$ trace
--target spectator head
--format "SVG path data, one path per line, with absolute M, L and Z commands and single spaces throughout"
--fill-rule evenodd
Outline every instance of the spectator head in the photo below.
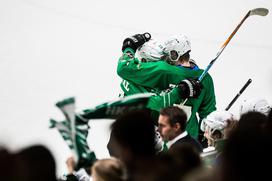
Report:
M 17 178 L 17 169 L 15 167 L 15 163 L 13 157 L 13 156 L 8 149 L 5 148 L 0 146 L 0 170 L 1 180 L 10 181 L 14 181 L 20 178 Z
M 221 172 L 222 180 L 226 181 L 231 180 L 265 180 L 265 178 L 270 177 L 270 168 L 265 165 L 271 164 L 272 159 L 271 154 L 271 141 L 268 135 L 266 130 L 268 119 L 263 113 L 257 112 L 247 112 L 241 116 L 236 128 L 234 129 L 225 143 L 221 155 L 222 161 L 221 159 L 222 168 Z
M 155 128 L 151 117 L 149 112 L 145 110 L 133 110 L 135 111 L 130 111 L 120 116 L 112 123 L 111 128 L 111 137 L 108 146 L 109 150 L 112 150 L 112 156 L 114 156 L 125 162 L 130 160 L 133 155 L 133 158 L 138 157 L 147 157 L 155 155 Z
M 119 160 L 115 158 L 111 158 L 107 159 L 103 159 L 97 160 L 94 164 L 91 169 L 92 177 L 93 181 L 123 181 L 127 178 L 125 165 Z
M 17 153 L 15 154 L 15 158 L 19 163 L 20 176 L 20 180 L 25 181 L 56 181 L 56 169 L 55 160 L 52 154 L 45 146 L 41 145 L 34 145 L 23 149 Z
M 168 107 L 161 109 L 158 122 L 158 130 L 161 135 L 161 136 L 164 141 L 168 141 L 173 139 L 178 135 L 185 131 L 186 127 L 187 120 L 187 116 L 185 112 L 180 108 L 176 106 L 172 106 Z

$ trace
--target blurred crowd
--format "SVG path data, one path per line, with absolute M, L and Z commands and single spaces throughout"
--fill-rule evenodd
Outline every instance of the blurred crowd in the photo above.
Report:
M 109 158 L 99 159 L 86 168 L 75 169 L 76 164 L 73 157 L 67 158 L 67 171 L 62 178 L 57 178 L 56 173 L 56 166 L 54 157 L 48 148 L 43 145 L 32 145 L 16 152 L 12 152 L 3 147 L 0 150 L 0 162 L 1 180 L 6 181 L 13 181 L 17 180 L 24 181 L 40 180 L 38 181 L 74 180 L 85 181 L 89 180 L 98 181 L 132 181 L 136 180 L 161 181 L 169 180 L 178 181 L 192 181 L 215 180 L 221 181 L 236 180 L 264 180 L 271 177 L 269 164 L 272 160 L 272 114 L 271 107 L 263 98 L 249 102 L 245 102 L 241 105 L 240 116 L 234 116 L 230 111 L 214 111 L 202 121 L 201 127 L 207 142 L 207 147 L 203 147 L 198 140 L 193 138 L 186 132 L 185 127 L 187 118 L 185 112 L 181 109 L 175 106 L 171 106 L 161 109 L 158 124 L 155 126 L 149 111 L 145 110 L 132 110 L 121 115 L 111 124 L 111 136 L 108 145 L 109 152 L 112 156 Z

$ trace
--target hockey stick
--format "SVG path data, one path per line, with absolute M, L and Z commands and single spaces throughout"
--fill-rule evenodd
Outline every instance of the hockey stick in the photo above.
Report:
M 245 16 L 240 22 L 234 30 L 221 47 L 219 51 L 218 51 L 216 55 L 209 64 L 203 72 L 198 79 L 198 81 L 201 81 L 208 72 L 211 67 L 224 50 L 230 41 L 236 33 L 247 18 L 253 15 L 266 16 L 268 14 L 269 10 L 265 8 L 254 8 L 256 9 L 249 10 L 247 14 Z M 188 98 L 186 98 L 182 104 L 183 105 L 185 104 Z
M 244 91 L 249 85 L 252 81 L 253 80 L 249 79 L 248 80 L 238 93 L 236 95 L 230 103 L 225 109 L 227 112 L 233 104 Z
M 237 26 L 235 29 L 227 39 L 221 47 L 219 51 L 217 53 L 215 57 L 209 64 L 201 75 L 198 79 L 200 82 L 207 73 L 211 67 L 217 59 L 221 54 L 228 44 L 233 37 L 239 29 L 244 22 L 248 17 L 253 15 L 266 16 L 268 13 L 269 12 L 268 9 L 264 8 L 258 8 L 248 11 L 248 12 L 245 16 Z

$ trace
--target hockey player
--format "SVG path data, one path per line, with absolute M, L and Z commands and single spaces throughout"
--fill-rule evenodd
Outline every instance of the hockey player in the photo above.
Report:
M 208 147 L 204 149 L 202 154 L 201 155 L 206 166 L 213 166 L 219 163 L 220 161 L 220 154 L 223 148 L 225 141 L 228 137 L 230 133 L 236 127 L 238 122 L 236 118 L 235 118 L 233 114 L 227 111 L 214 111 L 201 121 L 201 130 L 204 131 L 204 135 L 205 137 L 208 141 Z
M 220 140 L 224 139 L 228 136 L 225 133 L 225 129 L 227 126 L 231 126 L 231 122 L 233 121 L 237 122 L 232 113 L 231 113 L 227 111 L 214 111 L 201 121 L 201 129 L 204 133 L 204 136 L 207 138 L 208 142 L 208 146 L 210 146 L 214 147 L 216 142 Z
M 122 48 L 123 55 L 120 58 L 118 62 L 117 73 L 123 79 L 121 86 L 125 96 L 141 92 L 154 92 L 155 95 L 150 99 L 148 107 L 152 110 L 158 111 L 162 108 L 176 104 L 180 104 L 186 99 L 188 99 L 183 107 L 187 112 L 189 118 L 186 129 L 191 136 L 197 138 L 199 134 L 199 121 L 196 114 L 198 113 L 200 121 L 216 109 L 213 81 L 209 74 L 206 75 L 200 84 L 196 79 L 202 74 L 203 70 L 199 69 L 195 63 L 190 58 L 191 47 L 190 42 L 186 36 L 178 35 L 170 38 L 162 43 L 153 41 L 149 42 L 152 36 L 148 33 L 137 34 L 124 40 Z M 139 59 L 135 57 L 135 53 L 138 49 L 141 58 Z M 150 50 L 150 52 L 145 50 Z

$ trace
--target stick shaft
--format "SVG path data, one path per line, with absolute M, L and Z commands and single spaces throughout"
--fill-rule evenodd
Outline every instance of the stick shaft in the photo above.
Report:
M 249 79 L 248 80 L 238 93 L 236 95 L 230 103 L 225 109 L 227 112 L 230 108 L 238 98 L 244 91 L 249 85 L 252 81 L 253 80 Z
M 200 82 L 208 72 L 209 70 L 224 50 L 230 41 L 239 29 L 244 22 L 250 15 L 251 9 L 243 18 L 231 34 L 223 44 L 220 49 L 217 53 L 215 57 L 215 58 L 212 59 L 212 60 L 206 68 L 202 73 L 198 79 Z M 186 98 L 182 104 L 183 105 L 187 102 L 188 98 Z
M 200 81 L 202 80 L 209 70 L 214 63 L 224 50 L 230 41 L 239 29 L 244 22 L 250 15 L 250 12 L 252 11 L 248 11 L 248 12 L 240 22 L 231 34 L 223 44 L 220 49 L 217 53 L 215 57 L 215 58 L 212 59 L 212 60 L 204 71 L 198 79 Z

